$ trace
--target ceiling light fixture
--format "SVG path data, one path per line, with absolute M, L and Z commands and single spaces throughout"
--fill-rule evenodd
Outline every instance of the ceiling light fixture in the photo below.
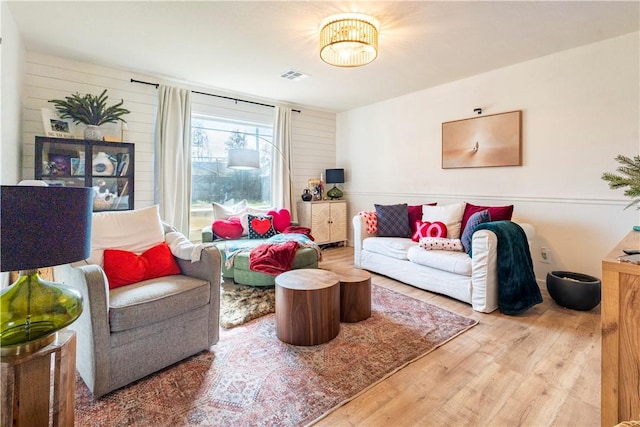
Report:
M 378 33 L 379 25 L 376 19 L 364 14 L 349 13 L 330 16 L 322 22 L 320 34 L 320 55 L 322 60 L 331 65 L 342 67 L 355 67 L 365 65 L 371 62 L 377 57 L 378 45 Z

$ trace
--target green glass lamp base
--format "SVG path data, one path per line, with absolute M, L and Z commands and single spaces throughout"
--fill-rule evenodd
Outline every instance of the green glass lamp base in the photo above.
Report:
M 327 197 L 329 197 L 331 199 L 339 199 L 343 196 L 343 192 L 334 185 L 334 187 L 327 192 Z
M 56 332 L 74 322 L 81 315 L 83 300 L 81 294 L 76 290 L 70 287 L 41 279 L 35 269 L 20 273 L 18 280 L 0 293 L 0 355 L 5 356 L 32 352 L 47 345 L 55 340 Z

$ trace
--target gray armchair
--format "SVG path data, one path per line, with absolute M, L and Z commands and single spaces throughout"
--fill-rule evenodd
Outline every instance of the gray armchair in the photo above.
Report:
M 57 281 L 61 281 L 79 290 L 84 297 L 84 309 L 82 315 L 69 327 L 77 332 L 77 370 L 95 397 L 99 397 L 208 348 L 217 342 L 219 337 L 219 318 L 221 263 L 219 251 L 215 248 L 203 248 L 198 262 L 176 258 L 182 274 L 157 278 L 109 290 L 106 276 L 100 266 L 84 262 L 56 267 L 54 273 Z

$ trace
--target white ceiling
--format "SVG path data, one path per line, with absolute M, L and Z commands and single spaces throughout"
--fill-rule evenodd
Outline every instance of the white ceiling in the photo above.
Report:
M 314 1 L 112 1 L 108 2 L 10 1 L 9 6 L 27 49 L 96 64 L 115 67 L 214 89 L 338 112 L 362 106 L 564 50 L 640 30 L 639 1 L 488 2 L 426 1 Z M 371 14 L 380 21 L 379 56 L 372 64 L 356 68 L 336 68 L 321 61 L 318 50 L 318 26 L 324 17 L 340 12 L 359 12 Z M 282 79 L 279 75 L 291 69 L 309 74 L 310 78 L 297 82 Z

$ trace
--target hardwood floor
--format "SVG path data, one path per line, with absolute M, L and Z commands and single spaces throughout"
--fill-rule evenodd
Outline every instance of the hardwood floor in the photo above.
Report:
M 600 363 L 601 357 L 600 306 L 587 312 L 564 309 L 553 302 L 543 285 L 542 292 L 544 301 L 521 316 L 506 316 L 497 311 L 490 314 L 475 312 L 467 304 L 409 286 L 383 276 L 372 274 L 373 283 L 479 321 L 475 327 L 396 373 L 318 422 L 318 426 L 600 426 Z M 353 266 L 353 247 L 324 249 L 322 265 Z

